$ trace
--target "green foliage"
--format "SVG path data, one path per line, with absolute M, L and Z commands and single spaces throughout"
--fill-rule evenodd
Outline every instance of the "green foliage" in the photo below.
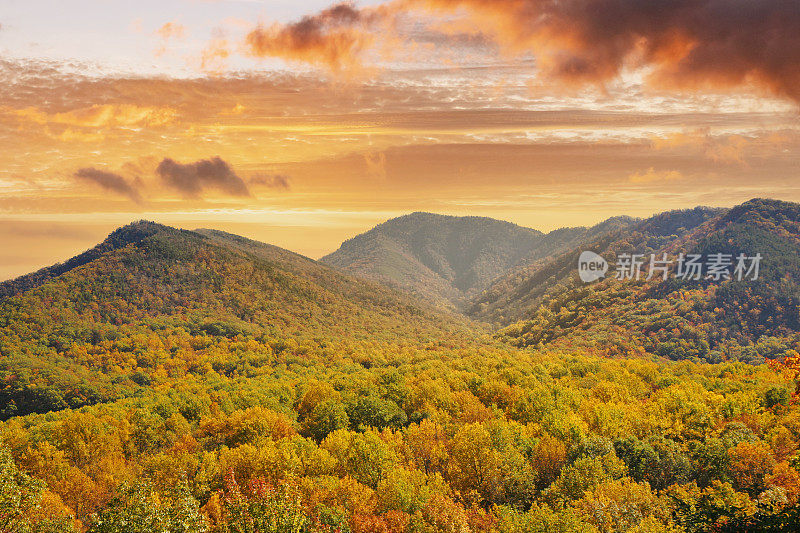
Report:
M 187 487 L 182 484 L 168 493 L 156 494 L 148 483 L 137 483 L 130 487 L 121 489 L 119 495 L 110 502 L 104 510 L 92 517 L 89 533 L 151 533 L 155 532 L 174 533 L 206 533 L 208 529 L 205 518 L 200 514 L 197 501 L 190 494 Z
M 19 470 L 7 446 L 0 444 L 0 531 L 11 533 L 52 533 L 73 531 L 73 524 L 70 516 L 56 512 L 48 513 L 46 509 L 42 509 L 42 500 L 45 483 Z

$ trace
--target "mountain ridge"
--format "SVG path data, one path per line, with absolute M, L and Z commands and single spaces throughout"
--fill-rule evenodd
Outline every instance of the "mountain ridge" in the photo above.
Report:
M 118 228 L 108 235 L 102 242 L 87 250 L 62 262 L 51 265 L 21 276 L 0 282 L 0 299 L 21 292 L 37 287 L 52 279 L 93 261 L 106 253 L 140 241 L 153 233 L 166 226 L 153 222 L 144 220 L 139 220 Z
M 499 335 L 517 346 L 578 347 L 618 355 L 651 354 L 679 360 L 688 359 L 716 362 L 728 359 L 760 362 L 767 358 L 781 357 L 800 349 L 800 204 L 764 199 L 753 199 L 706 220 L 677 238 L 671 238 L 647 249 L 646 240 L 618 240 L 605 248 L 597 247 L 593 250 L 610 261 L 616 253 L 643 253 L 674 258 L 670 277 L 620 281 L 611 276 L 596 284 L 584 284 L 577 280 L 573 261 L 572 272 L 541 299 L 541 305 L 518 316 L 518 321 L 501 330 Z M 676 275 L 674 259 L 681 254 L 708 258 L 720 254 L 729 257 L 762 255 L 758 279 L 715 278 L 683 279 Z
M 446 307 L 458 308 L 509 269 L 541 259 L 583 239 L 592 228 L 574 227 L 559 228 L 547 234 L 509 222 L 485 217 L 468 216 L 464 217 L 423 212 L 416 212 L 385 221 L 366 232 L 344 241 L 338 250 L 319 260 L 356 276 L 390 284 Z
M 581 242 L 575 242 L 561 250 L 542 259 L 510 270 L 497 278 L 483 291 L 472 298 L 464 309 L 465 314 L 475 319 L 506 325 L 514 321 L 524 318 L 525 314 L 535 311 L 549 290 L 576 277 L 577 260 L 582 251 L 589 250 L 598 253 L 614 253 L 619 250 L 634 251 L 638 253 L 647 253 L 678 237 L 674 232 L 684 235 L 713 217 L 727 210 L 700 206 L 691 209 L 675 210 L 657 214 L 646 219 L 638 219 L 614 217 L 588 229 Z
M 423 343 L 439 338 L 457 339 L 467 330 L 466 319 L 425 305 L 405 294 L 372 282 L 354 279 L 327 266 L 279 248 L 238 238 L 236 246 L 224 244 L 232 238 L 223 234 L 208 235 L 147 222 L 137 222 L 112 233 L 118 246 L 109 246 L 92 259 L 61 274 L 0 300 L 0 404 L 5 406 L 0 418 L 88 405 L 135 392 L 142 368 L 155 373 L 159 366 L 181 366 L 197 371 L 191 354 L 209 345 L 235 346 L 238 338 L 253 337 L 271 348 L 262 356 L 273 363 L 283 351 L 302 358 L 303 345 L 337 347 L 343 355 L 378 341 L 402 347 L 406 343 Z M 153 337 L 184 339 L 170 349 Z M 225 374 L 227 366 L 214 367 L 212 356 L 209 368 Z M 133 237 L 123 247 L 121 236 Z

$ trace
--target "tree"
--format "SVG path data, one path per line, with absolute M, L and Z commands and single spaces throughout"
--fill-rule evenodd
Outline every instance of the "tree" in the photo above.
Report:
M 219 529 L 220 533 L 302 533 L 309 522 L 302 509 L 300 496 L 293 484 L 270 485 L 261 479 L 252 479 L 246 489 L 242 490 L 231 471 L 225 478 L 225 488 L 222 494 L 222 519 Z
M 120 495 L 113 499 L 107 507 L 92 517 L 89 533 L 207 533 L 208 525 L 204 516 L 200 513 L 198 503 L 190 494 L 187 486 L 183 482 L 170 493 L 157 494 L 148 482 L 139 482 L 121 490 Z
M 646 519 L 654 520 L 659 523 L 664 523 L 668 521 L 668 512 L 664 505 L 651 490 L 647 483 L 636 483 L 626 478 L 602 483 L 584 495 L 585 496 L 571 505 L 584 517 L 585 521 L 596 526 L 601 533 L 624 532 L 639 526 Z
M 27 533 L 68 532 L 74 530 L 74 523 L 72 517 L 68 515 L 62 504 L 60 509 L 56 508 L 54 513 L 49 509 L 43 508 L 43 499 L 47 494 L 44 483 L 19 470 L 16 465 L 8 447 L 0 444 L 0 533 Z
M 775 465 L 775 459 L 768 446 L 760 442 L 755 443 L 741 442 L 734 448 L 729 450 L 731 477 L 736 488 L 747 491 L 750 495 L 756 495 L 765 488 L 764 478 L 772 472 Z
M 693 472 L 691 462 L 675 441 L 661 437 L 655 437 L 646 442 L 642 442 L 634 437 L 629 437 L 615 442 L 615 447 L 617 454 L 627 465 L 630 476 L 637 481 L 646 481 L 654 490 L 662 490 L 676 483 L 684 483 L 690 480 Z
M 350 423 L 346 410 L 339 400 L 326 400 L 314 406 L 311 412 L 305 420 L 303 424 L 305 432 L 319 443 L 331 433 L 337 430 L 349 427 Z
M 470 491 L 477 491 L 486 501 L 491 501 L 492 489 L 500 479 L 501 454 L 497 450 L 493 449 L 491 435 L 481 423 L 472 423 L 461 427 L 452 440 L 450 446 L 450 463 L 449 474 L 454 488 L 466 494 Z

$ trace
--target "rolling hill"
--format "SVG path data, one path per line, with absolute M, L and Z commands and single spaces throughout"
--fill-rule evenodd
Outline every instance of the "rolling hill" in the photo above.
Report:
M 476 319 L 503 325 L 526 318 L 536 311 L 549 291 L 563 283 L 573 283 L 576 278 L 576 265 L 581 251 L 588 250 L 610 256 L 625 252 L 649 254 L 685 235 L 726 210 L 698 207 L 693 209 L 673 211 L 659 214 L 645 220 L 637 220 L 621 217 L 613 218 L 587 230 L 580 242 L 571 244 L 570 248 L 510 270 L 497 278 L 481 293 L 473 297 L 465 307 L 465 313 Z

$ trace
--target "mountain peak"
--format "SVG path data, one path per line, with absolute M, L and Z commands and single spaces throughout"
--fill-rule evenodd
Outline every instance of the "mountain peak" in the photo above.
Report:
M 414 212 L 384 222 L 364 233 L 348 240 L 335 252 L 325 257 L 321 261 L 360 277 L 389 283 L 446 306 L 458 303 L 470 295 L 478 292 L 503 272 L 536 254 L 537 245 L 545 237 L 542 232 L 505 221 L 485 217 L 444 215 L 426 212 Z
M 790 221 L 796 224 L 800 219 L 800 204 L 772 199 L 758 198 L 754 198 L 730 209 L 719 221 L 719 225 L 723 225 L 731 223 L 755 222 L 759 220 L 773 219 L 777 223 Z
M 34 288 L 54 278 L 91 262 L 108 252 L 139 242 L 160 232 L 169 231 L 174 232 L 179 230 L 147 220 L 139 220 L 118 228 L 111 233 L 99 244 L 67 260 L 5 282 L 0 283 L 0 299 Z
M 141 241 L 143 239 L 163 231 L 175 231 L 175 229 L 155 222 L 142 219 L 118 228 L 108 235 L 101 245 L 107 243 L 112 245 L 125 244 L 129 244 Z

